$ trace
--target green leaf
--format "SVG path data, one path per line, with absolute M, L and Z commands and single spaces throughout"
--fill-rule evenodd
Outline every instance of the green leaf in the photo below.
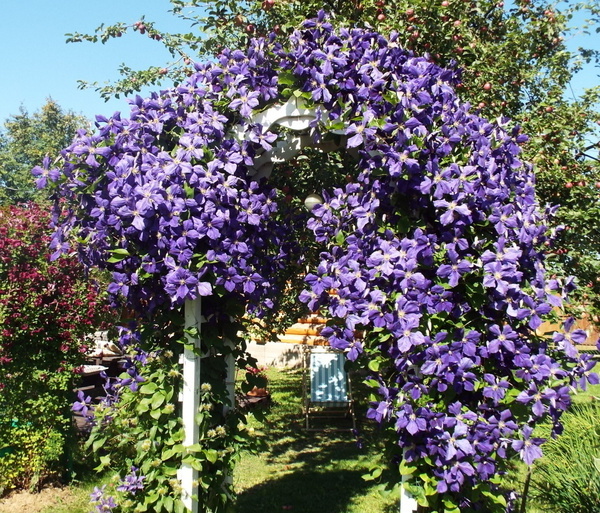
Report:
M 150 410 L 150 399 L 144 399 L 137 405 L 136 410 L 139 413 L 144 413 Z
M 188 453 L 195 453 L 200 452 L 204 449 L 203 448 L 200 444 L 197 443 L 186 447 L 185 448 Z
M 179 467 L 168 466 L 164 465 L 166 466 L 161 467 L 162 473 L 167 476 L 173 476 L 177 475 L 177 474 Z
M 176 454 L 176 451 L 171 447 L 172 448 L 167 448 L 162 452 L 161 457 L 162 461 L 166 461 L 168 460 Z
M 169 512 L 173 512 L 174 510 L 174 502 L 173 498 L 168 495 L 164 497 L 163 504 L 164 508 Z
M 295 78 L 292 72 L 288 71 L 281 71 L 278 75 L 278 83 L 281 85 L 286 85 L 290 86 L 295 84 Z
M 489 490 L 484 489 L 479 493 L 485 497 L 489 499 L 492 504 L 498 504 L 504 507 L 506 507 L 507 504 L 506 499 L 504 495 L 500 493 L 496 493 Z
M 423 491 L 426 497 L 427 496 L 434 496 L 437 494 L 437 490 L 435 486 L 430 482 L 424 482 L 423 485 Z
M 367 386 L 371 388 L 379 388 L 380 384 L 377 380 L 371 379 L 367 379 L 369 380 L 364 380 L 363 383 Z
M 417 468 L 416 465 L 409 463 L 406 459 L 402 459 L 399 466 L 399 470 L 401 475 L 411 475 L 415 472 Z
M 159 420 L 162 415 L 162 411 L 159 409 L 154 409 L 150 410 L 150 416 L 156 420 Z
M 444 513 L 460 513 L 460 508 L 459 508 L 455 506 L 451 507 L 445 507 L 444 509 Z
M 152 398 L 152 402 L 151 403 L 152 409 L 158 409 L 162 406 L 165 401 L 165 397 L 163 393 L 159 392 L 157 394 L 156 392 Z
M 152 382 L 147 382 L 142 385 L 139 390 L 141 394 L 150 395 L 155 393 L 158 387 L 157 387 L 156 383 Z
M 100 472 L 106 468 L 110 466 L 111 460 L 110 455 L 100 456 L 100 464 L 96 467 L 94 469 L 95 471 Z
M 159 497 L 159 494 L 155 492 L 151 493 L 145 498 L 144 504 L 146 505 L 153 504 L 158 501 Z
M 381 360 L 377 359 L 372 359 L 374 360 L 370 360 L 368 364 L 368 368 L 374 372 L 378 372 L 381 366 Z
M 217 461 L 218 457 L 218 452 L 215 450 L 211 449 L 204 451 L 206 458 L 209 462 L 214 463 Z
M 121 248 L 116 248 L 118 249 L 109 250 L 109 251 L 112 255 L 106 262 L 113 263 L 119 262 L 130 256 L 130 254 L 127 249 Z
M 189 463 L 192 468 L 197 471 L 200 472 L 202 471 L 203 467 L 202 461 L 195 458 L 194 458 Z
M 369 473 L 362 476 L 363 480 L 368 481 L 372 481 L 378 479 L 381 475 L 383 471 L 383 467 L 377 467 L 372 469 Z
M 99 449 L 105 445 L 107 441 L 107 437 L 103 437 L 97 439 L 93 441 L 92 448 L 93 452 L 97 452 Z

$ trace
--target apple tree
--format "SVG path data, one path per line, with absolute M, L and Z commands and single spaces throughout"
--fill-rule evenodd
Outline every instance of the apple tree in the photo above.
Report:
M 341 26 L 369 26 L 383 33 L 398 32 L 398 43 L 442 66 L 456 66 L 462 70 L 459 94 L 480 114 L 491 119 L 502 115 L 510 118 L 531 137 L 524 149 L 524 157 L 535 165 L 540 203 L 561 204 L 553 224 L 560 233 L 554 245 L 548 248 L 550 255 L 548 266 L 559 276 L 575 275 L 580 285 L 572 303 L 573 313 L 579 316 L 585 312 L 595 319 L 600 309 L 600 241 L 597 220 L 600 215 L 599 112 L 600 87 L 590 88 L 575 96 L 571 86 L 584 63 L 598 64 L 599 51 L 582 48 L 573 51 L 566 43 L 576 33 L 588 34 L 591 41 L 600 21 L 600 2 L 583 4 L 522 0 L 505 4 L 501 1 L 442 0 L 434 3 L 423 0 L 247 0 L 170 0 L 170 12 L 197 32 L 163 33 L 158 24 L 142 18 L 134 22 L 100 26 L 94 34 L 69 34 L 69 41 L 105 42 L 129 31 L 148 37 L 167 47 L 173 56 L 173 62 L 140 71 L 123 66 L 121 79 L 113 84 L 94 87 L 104 96 L 131 94 L 145 84 L 166 81 L 178 83 L 193 71 L 192 62 L 217 54 L 223 47 L 240 48 L 247 44 L 250 38 L 271 33 L 288 34 L 304 20 L 325 9 L 334 14 L 334 22 Z

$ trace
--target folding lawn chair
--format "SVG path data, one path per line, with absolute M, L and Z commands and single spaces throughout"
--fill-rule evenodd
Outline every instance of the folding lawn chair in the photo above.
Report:
M 304 367 L 305 426 L 307 430 L 338 429 L 355 429 L 356 425 L 352 399 L 350 379 L 344 367 L 346 358 L 343 352 L 324 346 L 309 346 L 305 352 Z M 327 427 L 327 424 L 322 422 L 323 419 L 349 419 L 352 427 Z

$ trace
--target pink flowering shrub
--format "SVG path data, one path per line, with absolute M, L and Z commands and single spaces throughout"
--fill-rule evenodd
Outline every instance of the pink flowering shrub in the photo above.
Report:
M 50 236 L 49 215 L 36 204 L 0 209 L 0 449 L 4 449 L 4 457 L 0 458 L 0 490 L 18 486 L 29 486 L 48 475 L 60 470 L 59 461 L 64 457 L 64 446 L 70 427 L 69 405 L 72 400 L 72 389 L 87 350 L 86 337 L 101 327 L 107 308 L 95 285 L 87 279 L 85 272 L 74 255 L 68 255 L 51 262 L 48 247 Z

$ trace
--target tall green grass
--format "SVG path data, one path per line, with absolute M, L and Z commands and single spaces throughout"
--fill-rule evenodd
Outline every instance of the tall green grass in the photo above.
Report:
M 564 432 L 561 436 L 549 440 L 543 447 L 544 457 L 536 463 L 532 475 L 532 498 L 546 510 L 555 513 L 588 513 L 600 511 L 600 471 L 595 462 L 596 458 L 600 458 L 600 402 L 595 400 L 575 404 L 563 417 Z

